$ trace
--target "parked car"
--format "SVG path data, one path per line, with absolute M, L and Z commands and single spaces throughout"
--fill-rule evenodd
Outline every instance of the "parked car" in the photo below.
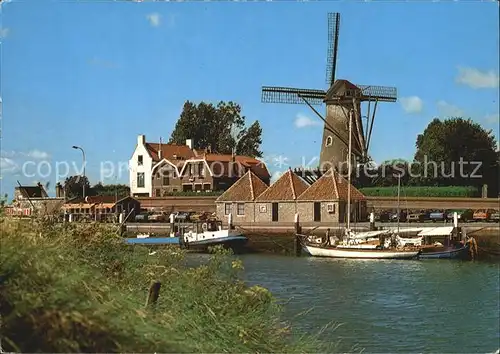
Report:
M 496 210 L 494 211 L 490 214 L 490 218 L 489 221 L 496 222 L 500 222 L 500 211 Z
M 375 213 L 375 221 L 384 222 L 389 222 L 390 218 L 390 212 L 386 211 L 381 211 L 383 212 Z
M 483 209 L 478 209 L 480 210 L 476 210 L 473 214 L 473 220 L 476 221 L 488 221 L 491 213 L 487 210 Z
M 163 213 L 151 213 L 148 217 L 148 221 L 155 222 L 165 222 L 167 219 L 167 215 L 166 215 Z
M 446 215 L 444 211 L 433 211 L 429 213 L 429 218 L 432 222 L 445 221 Z
M 147 222 L 149 219 L 150 212 L 141 212 L 141 213 L 136 215 L 135 218 L 135 222 Z
M 466 222 L 473 219 L 473 211 L 469 209 L 465 210 L 452 210 L 448 211 L 447 216 L 447 221 L 452 222 L 453 222 L 453 216 L 454 212 L 457 212 L 458 221 L 461 222 Z
M 411 223 L 412 222 L 424 222 L 425 220 L 425 213 L 410 213 L 407 218 L 407 221 Z
M 391 213 L 389 217 L 389 222 L 397 222 L 398 220 L 398 213 L 396 212 L 392 213 Z M 405 222 L 407 218 L 407 213 L 403 211 L 400 211 L 399 216 L 399 221 L 401 222 Z

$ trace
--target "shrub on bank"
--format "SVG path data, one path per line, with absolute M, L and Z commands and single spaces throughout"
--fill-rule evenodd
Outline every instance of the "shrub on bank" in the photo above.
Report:
M 410 186 L 408 187 L 402 187 L 400 194 L 401 196 L 412 197 L 478 197 L 479 193 L 477 187 L 467 186 L 448 186 L 440 187 Z M 366 196 L 396 197 L 398 193 L 397 187 L 366 187 L 359 190 Z
M 32 352 L 323 352 L 315 338 L 295 338 L 288 333 L 287 328 L 280 323 L 280 308 L 268 291 L 259 287 L 248 288 L 237 278 L 242 263 L 224 254 L 215 253 L 207 264 L 194 268 L 184 266 L 182 251 L 168 248 L 156 248 L 157 254 L 150 254 L 148 247 L 127 245 L 108 227 L 97 224 L 78 225 L 74 223 L 60 224 L 45 223 L 40 221 L 16 222 L 2 219 L 0 263 L 0 308 L 2 320 L 1 343 L 4 351 Z M 161 281 L 160 297 L 155 307 L 146 309 L 145 302 L 151 280 Z

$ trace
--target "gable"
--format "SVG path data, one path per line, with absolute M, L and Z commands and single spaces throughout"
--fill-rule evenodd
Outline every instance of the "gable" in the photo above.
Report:
M 297 176 L 289 169 L 285 174 L 284 174 L 257 198 L 256 200 L 261 201 L 289 201 L 296 200 L 308 187 L 307 183 L 305 182 Z
M 347 201 L 349 184 L 347 180 L 336 171 L 334 169 L 330 169 L 320 178 L 307 189 L 304 193 L 299 196 L 298 200 L 305 201 L 343 200 Z M 361 192 L 351 184 L 351 200 L 364 200 L 365 198 Z
M 231 201 L 253 201 L 269 187 L 253 173 L 253 172 L 249 171 L 239 179 L 228 189 L 220 196 L 216 200 L 216 202 Z

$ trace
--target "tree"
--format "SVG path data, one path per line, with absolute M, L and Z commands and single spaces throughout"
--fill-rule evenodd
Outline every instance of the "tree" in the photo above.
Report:
M 237 144 L 236 149 L 237 154 L 242 155 L 254 157 L 262 157 L 262 153 L 259 149 L 262 142 L 261 135 L 262 137 L 262 129 L 258 121 L 255 121 L 250 127 L 243 129 L 240 133 L 239 139 Z
M 122 198 L 130 195 L 130 189 L 128 185 L 120 184 L 112 184 L 104 185 L 99 182 L 91 188 L 92 195 L 101 196 L 117 196 L 118 198 Z
M 491 194 L 495 195 L 498 191 L 498 157 L 496 151 L 496 142 L 491 130 L 487 131 L 470 119 L 464 119 L 460 117 L 456 117 L 442 121 L 436 118 L 429 124 L 422 134 L 417 135 L 415 161 L 419 163 L 419 179 L 423 185 L 468 185 L 480 187 L 484 184 L 489 184 Z
M 65 194 L 67 198 L 82 197 L 83 195 L 83 188 L 84 184 L 85 186 L 86 195 L 91 195 L 91 191 L 90 184 L 86 176 L 70 176 L 66 178 L 63 189 L 64 187 Z
M 197 105 L 190 101 L 186 101 L 180 116 L 170 137 L 169 143 L 184 144 L 187 139 L 193 139 L 194 147 L 196 149 L 210 148 L 214 153 L 229 154 L 236 148 L 236 152 L 240 154 L 246 154 L 254 157 L 258 157 L 262 156 L 260 149 L 262 130 L 257 120 L 249 127 L 245 129 L 245 118 L 241 113 L 241 107 L 233 102 L 219 102 L 216 107 L 214 104 L 202 102 Z M 232 134 L 235 129 L 237 132 L 236 137 Z

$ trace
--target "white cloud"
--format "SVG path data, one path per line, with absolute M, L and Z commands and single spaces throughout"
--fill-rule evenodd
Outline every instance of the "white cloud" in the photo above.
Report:
M 400 99 L 401 104 L 406 113 L 418 113 L 422 112 L 423 108 L 423 103 L 422 99 L 417 96 L 411 96 L 407 97 L 404 97 Z
M 457 106 L 450 104 L 443 100 L 441 100 L 437 102 L 437 106 L 438 112 L 440 116 L 449 117 L 460 117 L 464 116 L 465 112 Z
M 50 158 L 50 154 L 46 152 L 36 149 L 32 150 L 28 152 L 14 151 L 6 151 L 4 150 L 0 151 L 0 154 L 2 157 L 15 159 L 24 158 L 24 159 L 29 158 L 39 160 L 45 160 Z
M 19 167 L 16 162 L 9 158 L 4 157 L 0 157 L 0 171 L 3 175 L 4 171 L 6 173 L 13 173 L 18 171 L 19 169 Z
M 6 38 L 8 35 L 10 31 L 10 29 L 8 28 L 1 28 L 0 31 L 0 38 Z
M 296 118 L 294 123 L 297 128 L 302 128 L 310 126 L 315 126 L 320 125 L 320 124 L 319 120 L 309 118 L 309 117 L 299 113 Z
M 157 13 L 151 13 L 146 16 L 147 20 L 149 21 L 150 25 L 154 27 L 158 27 L 161 23 L 161 15 Z
M 456 82 L 462 84 L 466 85 L 474 89 L 483 88 L 495 88 L 499 87 L 499 83 L 500 79 L 499 75 L 492 70 L 483 72 L 475 68 L 465 67 L 458 67 L 459 72 L 456 78 Z
M 51 156 L 46 152 L 35 149 L 26 154 L 27 156 L 28 157 L 41 160 L 47 159 Z

